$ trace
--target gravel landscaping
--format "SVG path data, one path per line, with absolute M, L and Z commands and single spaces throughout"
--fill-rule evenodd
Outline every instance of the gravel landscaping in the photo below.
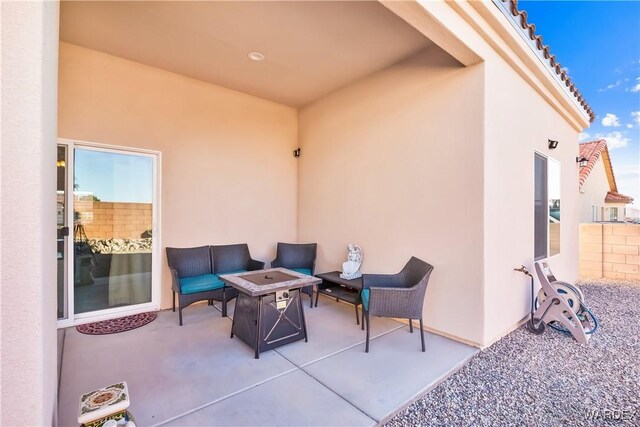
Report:
M 640 283 L 614 281 L 607 279 L 579 283 L 589 307 L 599 320 L 600 328 L 587 345 L 580 345 L 570 337 L 548 328 L 543 335 L 535 336 L 522 326 L 473 358 L 470 362 L 428 394 L 395 416 L 387 426 L 422 425 L 451 426 L 487 426 L 510 425 L 533 426 L 575 426 L 640 425 Z

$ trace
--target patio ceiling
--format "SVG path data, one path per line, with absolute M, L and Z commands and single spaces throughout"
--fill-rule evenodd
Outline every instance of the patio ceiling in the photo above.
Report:
M 352 82 L 386 67 L 428 46 L 431 42 L 378 2 L 86 2 L 64 1 L 61 6 L 60 39 L 64 41 L 275 101 L 289 106 L 300 107 Z M 246 56 L 254 50 L 265 54 L 265 61 L 255 62 Z

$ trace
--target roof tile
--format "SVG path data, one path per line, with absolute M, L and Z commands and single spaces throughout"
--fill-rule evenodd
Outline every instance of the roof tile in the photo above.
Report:
M 549 47 L 543 44 L 542 36 L 535 34 L 536 26 L 527 22 L 527 11 L 518 9 L 518 0 L 500 0 L 503 2 L 509 2 L 511 14 L 515 17 L 520 17 L 520 26 L 527 36 L 534 42 L 537 49 L 543 52 L 543 57 L 549 60 L 549 64 L 551 68 L 559 77 L 564 83 L 583 108 L 589 117 L 592 123 L 595 119 L 595 114 L 591 108 L 584 100 L 584 98 L 572 82 L 566 71 L 556 59 L 555 55 L 550 54 Z

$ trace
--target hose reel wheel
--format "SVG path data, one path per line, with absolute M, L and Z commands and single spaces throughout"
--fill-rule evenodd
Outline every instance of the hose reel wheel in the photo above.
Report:
M 575 314 L 577 314 L 581 312 L 584 301 L 584 296 L 580 290 L 574 286 L 565 282 L 554 282 L 549 285 L 564 299 Z M 541 305 L 548 297 L 542 288 L 538 291 L 537 300 L 538 305 Z
M 541 334 L 545 331 L 546 327 L 545 323 L 539 319 L 535 318 L 533 318 L 528 320 L 527 325 L 526 325 L 528 330 L 536 335 L 540 335 Z

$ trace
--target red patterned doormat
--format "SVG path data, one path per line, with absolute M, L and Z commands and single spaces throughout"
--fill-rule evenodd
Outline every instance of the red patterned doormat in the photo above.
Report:
M 97 335 L 111 334 L 128 331 L 145 325 L 155 320 L 157 316 L 157 312 L 148 312 L 109 320 L 91 323 L 80 325 L 76 327 L 77 331 L 84 334 Z

